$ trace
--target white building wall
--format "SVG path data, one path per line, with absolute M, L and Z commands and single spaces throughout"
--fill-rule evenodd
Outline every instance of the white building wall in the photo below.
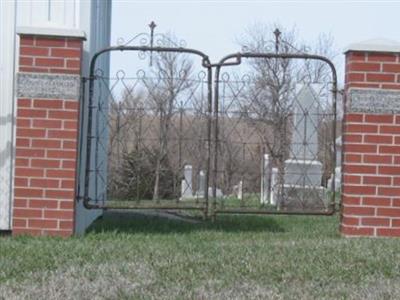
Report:
M 90 58 L 96 51 L 109 45 L 110 39 L 111 13 L 111 0 L 49 0 L 45 1 L 29 0 L 17 0 L 13 1 L 0 1 L 0 18 L 2 42 L 0 48 L 0 79 L 0 126 L 3 138 L 3 131 L 7 137 L 0 139 L 0 229 L 10 229 L 11 209 L 10 203 L 12 187 L 11 177 L 12 147 L 12 122 L 14 97 L 12 84 L 15 78 L 16 65 L 14 65 L 15 55 L 18 51 L 18 39 L 15 35 L 15 27 L 26 27 L 56 29 L 81 30 L 85 32 L 87 39 L 84 43 L 83 64 L 83 76 L 87 75 Z M 81 233 L 94 219 L 100 215 L 101 211 L 87 210 L 83 208 L 82 203 L 77 203 L 76 233 Z M 100 67 L 107 73 L 109 68 L 109 56 L 103 56 L 100 62 Z M 79 181 L 83 182 L 84 176 L 80 176 Z
M 13 146 L 13 124 L 14 84 L 15 40 L 15 3 L 10 1 L 0 1 L 0 34 L 1 38 L 0 49 L 0 136 L 0 230 L 11 230 L 11 212 L 12 184 Z

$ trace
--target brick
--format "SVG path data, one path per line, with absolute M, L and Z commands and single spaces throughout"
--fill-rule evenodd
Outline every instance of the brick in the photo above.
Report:
M 351 217 L 344 216 L 341 221 L 342 224 L 347 225 L 359 225 L 359 220 L 360 220 L 359 218 Z
M 28 184 L 28 180 L 27 178 L 15 177 L 14 181 L 14 185 L 18 187 L 26 187 Z
M 365 143 L 382 144 L 392 144 L 393 142 L 393 137 L 389 135 L 365 135 L 364 137 L 364 141 Z
M 53 111 L 49 111 L 49 118 L 54 119 L 66 119 L 77 120 L 78 118 L 78 112 L 76 111 L 69 111 L 59 110 L 55 110 Z
M 343 189 L 343 193 L 347 194 L 358 195 L 375 195 L 376 193 L 376 187 L 374 186 L 355 185 L 344 184 Z
M 345 235 L 364 236 L 369 236 L 373 235 L 374 231 L 374 228 L 372 227 L 359 227 L 345 226 L 341 226 L 341 233 Z
M 77 154 L 76 151 L 58 150 L 48 150 L 47 153 L 47 158 L 53 158 L 64 159 L 62 158 L 69 159 L 75 159 Z
M 19 227 L 20 228 L 26 228 L 27 226 L 27 220 L 25 219 L 21 219 L 13 218 L 13 228 Z
M 75 187 L 75 180 L 62 180 L 61 184 L 61 188 L 66 189 L 74 189 Z
M 378 193 L 379 195 L 392 196 L 396 196 L 400 195 L 400 187 L 378 187 Z
M 44 170 L 42 169 L 36 168 L 38 169 L 33 168 L 17 167 L 15 169 L 15 176 L 24 177 L 43 177 L 44 174 Z
M 359 165 L 345 164 L 344 167 L 344 173 L 347 174 L 376 174 L 377 168 L 376 166 L 364 165 Z
M 382 84 L 381 88 L 384 89 L 396 90 L 400 90 L 400 84 Z
M 32 67 L 24 66 L 20 66 L 19 69 L 20 72 L 25 72 L 42 73 L 47 73 L 49 72 L 49 68 L 47 67 Z
M 38 149 L 22 148 L 17 148 L 16 151 L 16 156 L 19 157 L 30 157 L 28 158 L 35 157 L 44 157 L 45 153 L 46 152 L 42 149 Z
M 46 175 L 47 177 L 56 178 L 64 178 L 68 179 L 76 177 L 75 176 L 75 172 L 72 170 L 63 170 L 50 169 L 46 170 Z
M 44 208 L 57 209 L 58 207 L 58 201 L 54 200 L 35 199 L 30 199 L 29 202 L 29 207 L 34 208 Z
M 362 159 L 362 156 L 359 154 L 345 154 L 344 158 L 344 162 L 347 163 L 361 163 Z
M 30 139 L 26 138 L 16 138 L 16 146 L 19 147 L 30 147 Z
M 372 164 L 392 164 L 393 158 L 391 155 L 380 155 L 364 154 L 363 157 L 363 162 L 365 163 Z
M 22 55 L 19 59 L 19 65 L 22 66 L 33 66 L 33 58 L 31 57 L 23 57 Z
M 377 231 L 377 235 L 379 236 L 392 237 L 396 237 L 400 236 L 400 229 L 396 228 L 378 228 Z
M 35 197 L 42 197 L 43 193 L 43 189 L 33 188 L 24 188 L 18 187 L 14 189 L 14 193 L 15 197 L 26 197 L 30 198 Z
M 46 38 L 40 37 L 42 38 L 37 38 L 36 42 L 36 46 L 53 47 L 65 47 L 66 45 L 66 40 L 63 38 Z
M 48 56 L 49 54 L 49 49 L 45 47 L 37 47 L 21 46 L 20 49 L 20 55 L 37 56 Z
M 357 143 L 362 142 L 362 140 L 363 136 L 360 134 L 344 134 L 342 138 L 344 143 Z
M 23 46 L 33 46 L 35 41 L 33 37 L 21 36 L 20 41 L 20 45 Z
M 368 53 L 368 59 L 366 59 L 370 62 L 395 62 L 396 60 L 396 55 L 394 54 L 373 53 L 372 53 Z
M 30 187 L 34 187 L 51 188 L 58 188 L 60 185 L 60 181 L 55 179 L 44 178 L 42 179 L 37 178 L 34 178 L 30 179 Z
M 70 139 L 75 140 L 77 137 L 77 133 L 76 131 L 60 130 L 49 130 L 48 133 L 48 138 L 68 139 Z
M 356 184 L 360 184 L 361 182 L 361 176 L 351 175 L 343 175 L 343 180 L 345 183 Z
M 364 119 L 364 114 L 349 113 L 344 116 L 344 120 L 345 122 L 349 122 L 362 123 Z
M 375 63 L 357 62 L 350 62 L 347 66 L 347 72 L 351 72 L 354 71 L 359 72 L 372 71 L 376 71 L 376 72 L 380 71 L 381 67 L 380 63 Z
M 346 84 L 346 90 L 350 88 L 380 88 L 380 84 L 378 83 L 366 83 L 356 82 L 358 83 L 351 82 Z
M 79 108 L 79 104 L 78 100 L 74 100 L 70 101 L 64 101 L 64 109 L 71 110 L 78 110 Z
M 386 227 L 390 225 L 390 219 L 386 218 L 377 218 L 369 217 L 365 218 L 365 217 L 361 219 L 361 223 L 362 225 L 371 226 L 386 226 Z
M 81 51 L 78 49 L 64 49 L 66 48 L 60 49 L 54 48 L 52 49 L 51 50 L 51 55 L 52 57 L 71 58 L 80 58 Z
M 17 106 L 20 107 L 31 107 L 32 101 L 31 99 L 19 98 L 17 101 Z
M 32 167 L 51 168 L 59 168 L 61 163 L 57 158 L 57 160 L 43 159 L 32 159 L 31 163 L 32 165 Z
M 82 45 L 82 40 L 78 39 L 67 39 L 67 46 L 68 48 L 72 48 L 81 49 Z
M 63 126 L 64 129 L 77 130 L 78 128 L 78 121 L 63 121 L 64 125 Z
M 382 154 L 399 154 L 400 152 L 400 145 L 392 146 L 386 145 L 382 145 L 380 146 L 379 147 L 379 153 Z
M 400 134 L 400 126 L 391 125 L 393 126 L 387 125 L 381 125 L 380 128 L 379 132 L 385 134 Z
M 385 176 L 363 176 L 363 184 L 372 185 L 391 185 L 391 177 Z
M 343 213 L 344 215 L 361 216 L 371 216 L 375 215 L 375 208 L 373 207 L 354 206 L 349 206 L 345 205 L 344 207 L 343 205 Z
M 72 220 L 74 216 L 74 214 L 73 210 L 45 210 L 44 213 L 44 218 L 66 220 Z
M 75 169 L 76 167 L 76 160 L 63 160 L 62 163 L 62 168 L 65 169 Z
M 56 67 L 64 67 L 64 59 L 58 58 L 36 58 L 35 61 L 35 66 L 39 66 Z
M 80 69 L 81 65 L 80 60 L 76 60 L 68 59 L 66 62 L 66 67 L 69 68 L 73 68 Z
M 47 228 L 54 228 L 54 229 L 58 227 L 58 222 L 55 220 L 36 219 L 29 219 L 28 222 L 28 227 L 31 228 L 42 228 L 40 229 Z
M 368 144 L 369 145 L 361 144 L 346 144 L 345 147 L 345 153 L 377 153 L 377 151 L 378 147 L 376 145 Z
M 377 211 L 377 216 L 397 217 L 400 217 L 400 208 L 379 208 L 378 206 Z
M 369 74 L 366 74 L 366 80 L 369 82 L 395 82 L 395 75 L 393 74 L 372 73 L 371 73 L 367 73 Z
M 347 124 L 345 127 L 346 134 L 347 133 L 378 133 L 378 127 L 377 125 L 365 124 Z
M 400 175 L 400 166 L 379 166 L 379 174 L 394 175 Z
M 349 196 L 347 195 L 343 195 L 342 198 L 342 203 L 346 205 L 358 205 L 362 202 L 361 201 L 360 197 Z
M 377 124 L 387 123 L 392 124 L 394 121 L 394 116 L 392 115 L 371 115 L 367 114 L 369 115 L 365 115 L 365 122 L 370 123 L 379 123 Z
M 26 200 L 28 199 L 15 198 L 14 201 L 14 207 L 27 208 L 28 201 Z
M 363 73 L 348 73 L 347 75 L 348 81 L 352 82 L 353 81 L 364 82 L 365 80 L 365 74 Z
M 63 149 L 77 149 L 77 143 L 76 141 L 72 141 L 64 140 L 62 145 Z
M 57 129 L 62 127 L 62 122 L 61 120 L 57 120 L 39 119 L 34 119 L 33 122 L 33 127 L 38 128 L 44 128 Z
M 17 157 L 15 160 L 15 166 L 20 167 L 25 167 L 29 166 L 29 159 L 27 158 L 21 158 Z
M 392 219 L 392 227 L 400 227 L 400 219 Z
M 18 110 L 17 108 L 17 115 L 18 117 L 37 118 L 44 118 L 47 116 L 47 112 L 46 110 L 32 109 L 19 108 Z
M 17 128 L 30 128 L 31 126 L 31 120 L 29 119 L 17 118 L 16 120 L 16 124 Z
M 37 108 L 44 108 L 55 109 L 59 109 L 63 108 L 63 102 L 62 100 L 54 99 L 35 99 L 34 102 L 34 107 Z
M 42 129 L 21 128 L 20 128 L 17 128 L 17 129 L 16 133 L 17 137 L 45 137 L 46 135 L 46 130 Z
M 370 206 L 390 206 L 391 204 L 391 199 L 389 198 L 380 197 L 374 196 L 376 197 L 363 197 L 362 202 L 363 205 Z
M 346 55 L 346 60 L 347 62 L 356 61 L 364 61 L 366 60 L 366 56 L 364 52 L 348 52 Z
M 51 73 L 60 74 L 80 74 L 80 70 L 78 69 L 74 69 L 58 68 L 53 68 L 55 67 L 49 69 L 50 74 Z
M 42 216 L 42 210 L 40 209 L 22 208 L 14 208 L 13 212 L 13 216 L 17 218 L 41 218 Z
M 73 209 L 74 207 L 74 201 L 64 201 L 66 200 L 62 201 L 63 200 L 59 201 L 59 208 L 62 209 Z
M 59 225 L 60 229 L 68 229 L 73 230 L 74 226 L 74 225 L 73 221 L 59 221 Z
M 33 139 L 32 142 L 32 148 L 40 148 L 53 149 L 57 149 L 61 147 L 61 141 L 56 140 L 44 139 Z
M 58 190 L 51 190 L 49 189 L 45 191 L 45 198 L 64 199 L 73 199 L 75 195 L 74 196 L 74 191 L 68 190 L 62 190 L 56 189 Z

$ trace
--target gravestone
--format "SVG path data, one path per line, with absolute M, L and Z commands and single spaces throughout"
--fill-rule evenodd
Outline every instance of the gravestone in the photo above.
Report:
M 185 165 L 184 168 L 184 178 L 181 183 L 181 199 L 188 199 L 193 198 L 192 178 L 192 166 L 190 165 Z
M 262 162 L 262 172 L 261 187 L 261 191 L 260 196 L 261 204 L 269 204 L 270 202 L 270 196 L 271 190 L 270 186 L 271 180 L 270 182 L 271 176 L 271 168 L 270 164 L 269 155 L 268 154 L 264 154 Z
M 336 164 L 334 178 L 335 182 L 335 186 L 334 188 L 335 192 L 336 192 L 340 191 L 341 187 L 341 169 L 342 149 L 342 137 L 338 137 L 336 140 Z M 333 177 L 333 173 L 331 177 L 328 181 L 327 184 L 327 188 L 331 190 L 332 190 Z
M 284 186 L 283 191 L 284 200 L 281 206 L 285 209 L 321 209 L 326 208 L 326 190 L 321 186 L 322 172 L 322 164 L 318 159 L 318 140 L 319 104 L 318 97 L 313 89 L 310 85 L 305 85 L 300 89 L 293 106 L 294 115 L 293 120 L 294 125 L 289 157 L 285 162 Z
M 206 194 L 206 173 L 202 170 L 200 170 L 198 180 L 198 189 L 196 195 L 199 198 L 204 198 Z

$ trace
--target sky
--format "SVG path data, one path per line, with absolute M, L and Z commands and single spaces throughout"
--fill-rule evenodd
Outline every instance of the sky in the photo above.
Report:
M 111 44 L 116 44 L 117 38 L 122 37 L 126 40 L 141 32 L 148 32 L 148 25 L 152 20 L 157 24 L 156 31 L 160 33 L 171 31 L 177 36 L 185 40 L 187 47 L 198 49 L 208 54 L 212 61 L 216 61 L 227 54 L 239 51 L 240 47 L 237 42 L 244 33 L 246 29 L 257 23 L 263 23 L 267 24 L 278 23 L 287 28 L 296 27 L 300 40 L 309 41 L 315 40 L 320 33 L 330 34 L 334 37 L 335 47 L 339 54 L 335 60 L 339 75 L 343 75 L 343 58 L 342 51 L 348 44 L 375 38 L 384 38 L 400 41 L 400 1 L 269 1 L 216 1 L 196 1 L 192 0 L 180 1 L 153 1 L 113 0 L 112 21 L 112 33 Z M 120 68 L 125 62 L 121 58 L 112 60 L 112 69 Z

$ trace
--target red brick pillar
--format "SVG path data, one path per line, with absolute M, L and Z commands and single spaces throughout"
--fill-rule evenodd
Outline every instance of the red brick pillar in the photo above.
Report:
M 341 233 L 346 236 L 400 236 L 400 54 L 400 45 L 358 44 L 348 50 L 346 56 L 345 91 L 346 89 L 343 135 L 343 154 L 342 173 L 343 171 Z
M 49 36 L 20 33 L 19 70 L 17 77 L 16 136 L 15 171 L 12 234 L 47 235 L 69 236 L 74 233 L 75 203 L 75 196 L 79 108 L 79 92 L 81 68 L 82 47 L 83 37 Z

